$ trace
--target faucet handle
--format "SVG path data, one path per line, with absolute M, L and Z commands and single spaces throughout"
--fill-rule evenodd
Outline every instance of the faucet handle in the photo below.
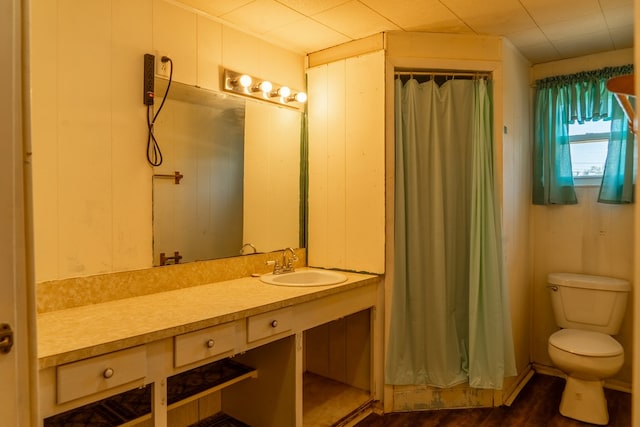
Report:
M 268 260 L 264 263 L 267 265 L 273 266 L 273 274 L 277 274 L 281 273 L 281 271 L 282 267 L 280 265 L 277 260 Z

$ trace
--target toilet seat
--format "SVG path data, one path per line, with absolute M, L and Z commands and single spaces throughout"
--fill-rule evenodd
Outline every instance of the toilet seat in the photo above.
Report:
M 549 338 L 549 344 L 560 350 L 583 356 L 600 357 L 608 357 L 621 355 L 624 351 L 622 345 L 609 335 L 603 333 L 597 332 L 573 329 L 562 329 L 552 334 Z

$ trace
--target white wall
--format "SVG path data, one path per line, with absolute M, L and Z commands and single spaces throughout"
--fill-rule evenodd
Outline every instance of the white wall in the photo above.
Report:
M 384 273 L 385 255 L 385 175 L 384 116 L 385 112 L 384 81 L 384 51 L 374 52 L 313 67 L 307 71 L 309 83 L 309 191 L 308 265 L 314 266 L 380 273 Z
M 503 178 L 502 217 L 505 278 L 510 293 L 512 329 L 516 361 L 516 365 L 519 375 L 525 374 L 530 363 L 531 297 L 531 259 L 529 227 L 530 221 L 531 156 L 529 84 L 528 79 L 530 64 L 515 48 L 509 41 L 503 39 L 503 68 L 504 88 L 503 95 L 502 164 Z M 504 382 L 507 394 L 518 383 L 513 377 Z
M 560 271 L 575 272 L 633 279 L 634 221 L 634 205 L 614 205 L 597 203 L 598 187 L 577 187 L 578 204 L 563 206 L 531 206 L 531 234 L 533 241 L 533 288 L 532 357 L 534 362 L 541 365 L 552 366 L 547 349 L 547 338 L 557 329 L 553 317 L 546 282 L 547 273 Z M 554 75 L 568 74 L 610 66 L 633 63 L 633 48 L 532 66 L 532 81 Z M 629 303 L 622 328 L 617 338 L 625 348 L 625 363 L 622 369 L 609 383 L 630 388 L 633 355 L 632 340 L 633 305 Z
M 221 66 L 248 73 L 296 88 L 304 88 L 304 57 L 274 46 L 171 3 L 160 0 L 99 0 L 88 2 L 80 0 L 32 0 L 31 69 L 34 183 L 36 282 L 149 267 L 152 263 L 151 184 L 152 168 L 146 163 L 146 108 L 142 102 L 142 66 L 144 53 L 171 56 L 175 66 L 174 80 L 215 90 L 219 89 Z

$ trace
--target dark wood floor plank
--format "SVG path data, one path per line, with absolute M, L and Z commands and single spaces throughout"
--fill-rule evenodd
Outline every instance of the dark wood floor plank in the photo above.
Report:
M 371 415 L 359 423 L 356 427 L 539 427 L 586 427 L 594 425 L 563 417 L 559 412 L 559 407 L 565 380 L 557 377 L 535 374 L 510 407 L 502 406 L 494 408 L 460 409 L 449 409 L 379 415 Z M 631 427 L 631 395 L 623 392 L 605 389 L 610 418 L 609 427 Z

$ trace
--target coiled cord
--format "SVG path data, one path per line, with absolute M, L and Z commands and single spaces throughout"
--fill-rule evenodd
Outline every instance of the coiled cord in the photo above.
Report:
M 151 105 L 147 105 L 147 125 L 148 129 L 147 152 L 147 161 L 153 166 L 159 166 L 163 163 L 163 158 L 161 150 L 153 131 L 153 127 L 159 114 L 163 107 L 168 95 L 172 80 L 173 70 L 173 64 L 171 59 L 166 56 L 162 56 L 160 60 L 164 63 L 168 62 L 170 66 L 169 75 L 169 81 L 159 108 L 152 117 L 152 112 Z

